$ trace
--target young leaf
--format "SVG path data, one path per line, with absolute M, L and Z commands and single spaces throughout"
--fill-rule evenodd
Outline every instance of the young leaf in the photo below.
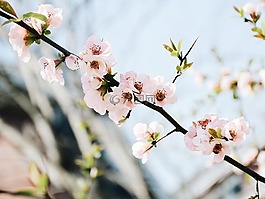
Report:
M 213 136 L 214 138 L 218 138 L 217 133 L 215 129 L 209 128 L 208 130 L 209 134 Z
M 233 8 L 236 12 L 240 13 L 240 10 L 235 6 L 233 6 Z
M 170 37 L 170 43 L 173 49 L 173 50 L 177 51 L 177 48 L 176 48 L 174 43 Z
M 37 190 L 35 189 L 24 189 L 26 190 L 21 190 L 14 193 L 14 195 L 23 196 L 36 196 L 37 194 Z
M 38 19 L 46 23 L 48 23 L 48 18 L 47 20 L 46 16 L 43 15 L 38 13 L 30 12 L 29 13 L 23 14 L 22 18 L 24 19 L 29 18 L 33 18 Z
M 1 9 L 10 14 L 16 17 L 17 19 L 17 17 L 16 13 L 11 5 L 7 2 L 3 0 L 0 0 L 0 9 Z
M 193 62 L 185 64 L 184 65 L 183 70 L 187 70 L 188 69 L 192 66 Z
M 45 30 L 44 33 L 46 35 L 50 35 L 51 33 L 51 31 L 49 30 Z
M 181 72 L 183 69 L 181 66 L 177 65 L 176 68 L 177 71 Z
M 181 49 L 182 43 L 182 39 L 180 39 L 178 43 L 178 51 L 182 50 Z
M 167 45 L 165 44 L 163 44 L 164 48 L 171 53 L 173 52 L 173 49 Z
M 39 179 L 38 185 L 38 189 L 42 194 L 43 192 L 43 194 L 47 192 L 47 188 L 49 183 L 48 175 L 46 174 L 42 174 Z
M 156 133 L 154 136 L 155 141 L 158 137 L 159 137 L 160 133 Z
M 176 57 L 180 56 L 179 55 L 179 52 L 174 50 L 174 51 L 171 52 L 171 56 Z
M 14 19 L 10 19 L 4 22 L 1 26 L 3 26 L 10 23 L 14 22 L 18 22 L 23 20 L 20 18 L 12 18 Z
M 41 172 L 35 163 L 31 163 L 29 167 L 30 177 L 31 182 L 35 185 L 38 186 L 41 176 Z
M 154 140 L 152 138 L 148 138 L 147 140 L 148 142 L 152 142 Z
M 26 42 L 25 40 L 25 45 L 28 46 L 29 46 L 33 43 L 35 39 L 33 38 L 27 38 Z

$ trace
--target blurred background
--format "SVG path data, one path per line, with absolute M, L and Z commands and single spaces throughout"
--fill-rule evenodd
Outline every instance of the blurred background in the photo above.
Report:
M 128 122 L 119 127 L 106 116 L 100 116 L 83 105 L 83 95 L 79 73 L 63 68 L 66 83 L 63 88 L 57 83 L 50 84 L 41 78 L 37 61 L 41 56 L 56 58 L 58 52 L 43 42 L 39 45 L 30 46 L 32 58 L 27 64 L 20 61 L 8 41 L 9 25 L 0 28 L 0 168 L 0 189 L 9 192 L 37 187 L 32 181 L 32 170 L 28 169 L 33 161 L 42 172 L 48 174 L 50 182 L 48 192 L 52 198 L 128 199 L 132 198 L 147 199 L 173 199 L 214 198 L 218 199 L 247 198 L 255 194 L 256 182 L 233 168 L 229 163 L 212 164 L 212 156 L 204 156 L 199 153 L 190 151 L 185 147 L 182 134 L 175 133 L 152 150 L 148 162 L 144 165 L 131 155 L 131 146 L 135 141 L 133 134 L 133 127 L 137 122 L 149 123 L 155 120 L 163 124 L 166 132 L 172 130 L 172 126 L 158 114 L 142 106 L 135 107 Z M 180 77 L 176 83 L 177 104 L 164 107 L 184 128 L 188 129 L 192 122 L 203 118 L 206 113 L 216 113 L 221 117 L 232 119 L 244 115 L 253 129 L 253 134 L 248 136 L 246 142 L 236 149 L 232 156 L 262 173 L 265 161 L 264 157 L 257 166 L 255 157 L 258 153 L 257 148 L 262 149 L 265 143 L 264 120 L 264 93 L 262 89 L 249 96 L 240 96 L 236 101 L 232 96 L 232 91 L 215 95 L 210 85 L 217 81 L 223 68 L 227 68 L 234 73 L 239 70 L 256 71 L 264 66 L 264 41 L 253 38 L 249 24 L 245 24 L 233 9 L 233 5 L 240 7 L 249 1 L 239 0 L 230 1 L 210 0 L 194 1 L 166 0 L 136 0 L 132 1 L 104 0 L 56 0 L 50 1 L 38 0 L 34 1 L 10 0 L 18 15 L 36 10 L 39 4 L 50 3 L 63 9 L 63 25 L 58 29 L 52 30 L 51 38 L 72 52 L 78 53 L 83 51 L 85 41 L 90 35 L 94 34 L 110 43 L 117 63 L 113 70 L 121 74 L 131 70 L 152 76 L 163 75 L 167 81 L 172 81 L 176 73 L 175 67 L 179 62 L 163 48 L 162 44 L 169 44 L 170 37 L 176 44 L 182 38 L 184 52 L 188 50 L 195 39 L 199 38 L 188 59 L 194 62 L 191 70 Z M 2 193 L 0 199 L 12 198 L 10 193 Z M 260 184 L 261 195 L 265 198 L 265 187 Z M 0 22 L 4 23 L 4 19 L 0 17 Z

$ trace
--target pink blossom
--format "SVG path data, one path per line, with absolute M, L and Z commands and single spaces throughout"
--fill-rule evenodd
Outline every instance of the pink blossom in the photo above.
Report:
M 176 99 L 176 97 L 175 92 L 176 88 L 174 84 L 170 82 L 165 83 L 164 80 L 164 78 L 160 76 L 158 76 L 153 79 L 154 81 L 155 79 L 156 84 L 149 88 L 153 90 L 151 93 L 152 94 L 155 96 L 155 103 L 160 106 L 164 106 L 166 104 L 171 104 L 175 103 Z
M 49 26 L 55 28 L 60 26 L 62 22 L 62 9 L 60 8 L 55 8 L 50 4 L 42 4 L 38 6 L 37 14 L 38 13 L 42 14 L 47 17 Z
M 46 57 L 41 57 L 38 62 L 39 65 L 41 70 L 40 73 L 43 79 L 51 83 L 54 81 L 58 82 L 59 83 L 63 86 L 64 84 L 63 73 L 62 69 L 58 66 L 57 68 L 53 59 L 45 58 Z
M 150 142 L 137 142 L 133 144 L 132 149 L 132 153 L 136 158 L 141 159 L 142 159 L 142 163 L 145 164 L 147 162 L 150 151 L 148 150 L 147 152 L 147 149 L 151 146 Z
M 193 151 L 197 151 L 198 150 L 198 146 L 193 143 L 194 136 L 195 138 L 197 135 L 197 131 L 196 127 L 192 126 L 191 126 L 188 131 L 184 136 L 184 141 L 186 145 L 189 149 Z
M 74 55 L 70 54 L 72 55 L 70 55 L 65 58 L 65 62 L 68 68 L 72 70 L 77 70 L 81 68 L 79 67 L 83 67 L 85 66 L 85 62 L 78 57 Z
M 155 81 L 152 81 L 150 77 L 148 75 L 144 74 L 137 74 L 133 71 L 129 71 L 124 74 L 121 74 L 120 77 L 120 83 L 123 84 L 127 84 L 129 88 L 131 88 L 134 93 L 139 94 L 149 94 L 147 93 L 151 91 L 152 86 L 153 85 L 150 85 L 155 83 Z
M 220 82 L 220 87 L 222 91 L 229 91 L 233 82 L 233 81 L 229 75 L 224 75 L 226 76 L 223 76 Z
M 208 155 L 212 152 L 210 148 L 209 148 L 211 144 L 210 141 L 211 136 L 210 135 L 208 132 L 200 128 L 198 128 L 196 133 L 198 134 L 195 136 L 193 140 L 193 144 L 196 146 L 196 150 L 201 151 L 204 155 Z
M 254 3 L 248 2 L 250 3 L 246 3 L 243 7 L 242 10 L 243 8 L 244 12 L 245 12 L 249 14 L 257 14 L 258 13 L 259 5 L 260 4 Z
M 243 117 L 235 119 L 231 122 L 226 119 L 221 119 L 215 114 L 207 114 L 204 119 L 198 121 L 197 123 L 193 122 L 193 124 L 189 129 L 189 131 L 185 134 L 184 139 L 186 145 L 190 150 L 197 151 L 201 151 L 205 155 L 209 155 L 214 152 L 214 161 L 219 162 L 223 160 L 226 154 L 230 154 L 230 149 L 228 144 L 229 140 L 237 143 L 244 140 L 245 135 L 251 132 L 249 125 L 244 119 Z
M 237 85 L 239 90 L 242 94 L 246 96 L 252 93 L 253 93 L 252 87 L 252 83 L 253 81 L 250 73 L 246 71 L 241 73 L 240 74 L 238 78 L 238 83 Z
M 95 90 L 100 88 L 102 84 L 102 80 L 99 78 L 95 76 L 90 76 L 86 74 L 85 74 L 81 76 L 81 79 L 82 87 L 85 94 L 87 91 L 92 89 Z
M 265 9 L 265 0 L 260 0 L 260 4 L 263 9 Z
M 211 142 L 212 148 L 213 153 L 215 154 L 214 157 L 214 162 L 218 163 L 224 160 L 225 155 L 229 155 L 230 153 L 230 149 L 229 145 L 223 140 L 221 139 L 215 139 L 215 140 Z
M 122 106 L 117 105 L 116 107 L 115 105 L 115 108 L 110 109 L 108 114 L 110 119 L 116 123 L 116 124 L 120 125 L 125 122 L 126 118 L 126 117 L 128 114 L 130 110 L 128 107 Z
M 133 131 L 135 136 L 136 136 L 136 140 L 144 140 L 149 137 L 149 135 L 147 131 L 147 125 L 143 123 L 137 123 L 134 127 Z
M 164 129 L 164 127 L 160 124 L 157 122 L 151 122 L 147 128 L 147 124 L 139 123 L 134 126 L 134 135 L 136 136 L 136 140 L 145 140 L 149 138 L 154 138 L 154 135 L 157 133 L 163 133 Z
M 83 74 L 84 73 L 93 76 L 97 76 L 102 78 L 104 75 L 108 73 L 108 69 L 106 63 L 99 59 L 98 60 L 94 59 L 92 60 L 86 59 L 86 56 L 81 57 L 87 62 L 81 66 L 81 70 Z
M 27 30 L 23 28 L 18 25 L 14 24 L 10 29 L 9 36 L 9 41 L 11 44 L 13 48 L 17 53 L 19 57 L 20 57 L 23 62 L 28 62 L 31 56 L 30 54 L 29 47 L 26 43 L 28 38 L 27 37 L 28 32 Z
M 98 58 L 100 57 L 104 59 L 108 58 L 111 54 L 110 45 L 108 42 L 103 41 L 96 36 L 94 35 L 93 35 L 89 37 L 86 42 L 85 45 L 86 52 L 84 53 L 88 56 L 86 56 L 89 60 L 93 60 L 94 58 Z
M 240 118 L 235 119 L 232 121 L 226 124 L 224 127 L 223 135 L 230 140 L 236 142 L 236 143 L 240 143 L 244 141 L 245 139 L 245 135 L 250 133 L 251 131 L 250 126 L 249 128 L 249 123 L 246 121 L 245 121 L 244 117 L 240 117 Z
M 110 98 L 110 102 L 114 102 L 113 104 L 117 107 L 118 106 L 124 106 L 130 109 L 134 108 L 135 106 L 134 98 L 134 94 L 131 89 L 132 88 L 129 88 L 127 84 L 119 84 L 119 86 L 114 88 Z M 114 99 L 119 99 L 118 104 L 116 104 L 113 100 Z
M 261 69 L 259 72 L 259 74 L 260 80 L 264 88 L 265 86 L 265 69 Z
M 88 89 L 85 94 L 84 99 L 85 102 L 88 107 L 93 109 L 101 115 L 104 115 L 106 113 L 107 107 L 106 103 L 103 98 L 101 92 L 94 89 Z

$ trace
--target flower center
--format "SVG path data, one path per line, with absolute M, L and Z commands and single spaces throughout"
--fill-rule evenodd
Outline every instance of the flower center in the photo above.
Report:
M 233 130 L 229 130 L 229 132 L 233 140 L 237 135 L 237 133 Z
M 89 49 L 91 50 L 93 55 L 97 55 L 101 54 L 101 46 L 99 45 L 94 44 L 92 45 L 94 46 Z
M 140 94 L 142 92 L 143 88 L 143 83 L 141 82 L 135 82 L 134 86 L 139 92 Z
M 213 149 L 213 151 L 216 155 L 217 154 L 221 151 L 222 147 L 222 144 L 218 143 L 220 144 L 216 144 Z
M 133 96 L 132 95 L 130 92 L 123 92 L 122 95 L 123 100 L 124 98 L 124 103 L 126 100 L 131 101 L 132 101 Z
M 99 69 L 99 65 L 98 61 L 92 60 L 94 61 L 90 62 L 90 67 L 94 69 Z
M 158 90 L 155 96 L 157 97 L 155 98 L 159 101 L 163 101 L 166 97 L 166 92 L 163 88 L 163 90 Z
M 198 121 L 199 127 L 200 125 L 202 129 L 205 130 L 207 125 L 212 121 L 209 119 L 205 119 L 203 120 Z

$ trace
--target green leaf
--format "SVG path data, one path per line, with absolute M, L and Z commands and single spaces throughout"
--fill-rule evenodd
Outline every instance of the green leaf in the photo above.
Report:
M 257 27 L 253 27 L 251 30 L 254 32 L 256 32 L 260 34 L 262 34 L 262 29 Z
M 217 136 L 218 138 L 222 138 L 223 136 L 221 134 L 221 129 L 219 127 L 217 131 Z
M 170 37 L 170 43 L 173 49 L 173 50 L 177 51 L 177 49 L 174 43 Z
M 173 49 L 167 45 L 165 44 L 163 44 L 163 47 L 168 51 L 171 53 L 173 52 Z
M 183 69 L 181 66 L 177 65 L 176 68 L 177 71 L 181 72 Z
M 16 17 L 17 19 L 17 17 L 16 13 L 11 5 L 7 2 L 3 0 L 0 0 L 0 9 L 1 9 L 10 14 Z
M 35 189 L 24 189 L 26 190 L 21 190 L 14 193 L 14 195 L 25 196 L 36 196 L 37 194 L 37 190 Z
M 180 39 L 178 43 L 178 51 L 182 50 L 181 49 L 182 43 L 182 39 Z
M 261 33 L 263 35 L 265 35 L 265 20 L 263 20 L 260 25 Z
M 184 64 L 183 70 L 187 70 L 188 69 L 192 66 L 193 62 L 186 64 Z
M 45 30 L 44 33 L 46 35 L 50 35 L 51 33 L 51 31 L 49 30 Z
M 174 50 L 174 51 L 171 52 L 171 56 L 176 57 L 180 56 L 179 55 L 179 52 Z
M 239 13 L 242 18 L 244 17 L 244 10 L 242 8 Z
M 154 140 L 152 138 L 148 138 L 147 140 L 148 142 L 152 142 Z
M 31 182 L 35 185 L 38 186 L 40 177 L 41 177 L 41 172 L 35 163 L 32 162 L 29 166 L 30 178 Z
M 41 40 L 39 39 L 35 39 L 35 43 L 40 44 L 41 42 Z
M 10 23 L 14 22 L 18 22 L 23 20 L 20 18 L 12 18 L 14 19 L 10 19 L 4 22 L 1 26 L 3 26 Z
M 42 193 L 46 193 L 47 192 L 47 188 L 49 183 L 48 175 L 46 174 L 42 174 L 39 179 L 38 186 L 37 186 L 39 191 Z
M 159 137 L 160 133 L 156 133 L 154 136 L 155 141 L 158 137 Z
M 47 20 L 46 16 L 43 15 L 38 13 L 30 12 L 29 13 L 23 14 L 22 18 L 24 19 L 29 18 L 33 18 L 38 19 L 46 23 L 47 25 L 48 21 L 48 18 Z
M 209 134 L 213 136 L 215 138 L 219 137 L 217 135 L 217 134 L 216 130 L 211 128 L 208 129 Z
M 30 37 L 31 38 L 27 38 L 25 42 L 26 47 L 27 46 L 29 46 L 36 40 L 34 38 Z

